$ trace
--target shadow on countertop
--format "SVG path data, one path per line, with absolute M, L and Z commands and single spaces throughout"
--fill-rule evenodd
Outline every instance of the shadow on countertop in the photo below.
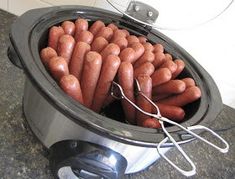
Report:
M 2 10 L 0 10 L 0 77 L 1 84 L 0 95 L 0 178 L 37 178 L 48 179 L 52 177 L 49 167 L 48 154 L 45 149 L 32 133 L 25 121 L 22 111 L 22 99 L 24 84 L 24 73 L 9 62 L 7 55 L 7 48 L 9 45 L 9 41 L 8 36 L 11 25 L 16 17 Z M 235 125 L 235 110 L 225 105 L 224 108 L 211 127 L 213 129 L 221 129 L 218 132 L 224 139 L 228 141 L 230 145 L 230 151 L 226 154 L 222 154 L 199 141 L 194 141 L 183 146 L 183 148 L 195 164 L 197 168 L 197 174 L 190 178 L 206 178 L 210 179 L 219 178 L 225 178 L 227 179 L 234 178 L 235 174 L 235 129 L 221 130 Z M 154 164 L 154 165 L 142 172 L 136 174 L 125 176 L 125 178 L 134 178 L 139 179 L 143 178 L 162 179 L 168 179 L 173 178 L 178 179 L 185 178 L 171 167 L 162 158 Z M 181 157 L 174 158 L 177 155 L 176 150 L 172 149 L 167 155 L 178 163 Z M 208 139 L 213 141 L 212 137 L 208 136 Z

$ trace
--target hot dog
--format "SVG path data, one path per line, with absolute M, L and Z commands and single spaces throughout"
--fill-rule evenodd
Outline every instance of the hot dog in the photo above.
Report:
M 172 75 L 177 69 L 177 66 L 173 61 L 169 60 L 165 60 L 165 62 L 159 67 L 162 68 L 167 68 L 171 71 Z
M 155 55 L 150 51 L 145 51 L 143 55 L 135 62 L 134 67 L 135 68 L 137 68 L 141 65 L 146 62 L 148 62 L 152 63 L 154 61 L 155 57 Z
M 131 35 L 127 37 L 128 45 L 129 46 L 133 43 L 138 42 L 139 44 L 139 40 L 135 35 Z
M 98 37 L 103 37 L 108 41 L 110 41 L 113 35 L 113 30 L 111 28 L 107 27 L 102 27 L 97 33 L 95 37 L 97 38 Z
M 60 86 L 64 92 L 74 99 L 81 103 L 82 105 L 83 103 L 83 98 L 81 89 L 80 84 L 76 77 L 72 75 L 66 75 L 62 77 L 60 81 Z
M 107 26 L 107 27 L 111 28 L 113 31 L 113 32 L 117 30 L 118 28 L 115 24 L 111 23 Z
M 81 78 L 82 70 L 83 66 L 84 58 L 87 52 L 90 51 L 90 45 L 84 42 L 77 42 L 73 52 L 72 57 L 69 64 L 69 69 L 70 73 L 74 75 L 79 81 Z
M 148 62 L 146 62 L 144 63 L 134 70 L 134 76 L 136 79 L 139 75 L 143 74 L 146 74 L 150 76 L 152 75 L 155 69 L 152 63 Z
M 99 37 L 95 39 L 94 40 L 91 45 L 91 50 L 93 51 L 100 52 L 108 45 L 108 41 L 104 38 L 103 37 Z
M 165 53 L 165 59 L 167 60 L 171 60 L 172 62 L 173 58 L 172 55 L 168 53 Z
M 167 98 L 162 99 L 158 101 L 159 103 L 164 104 L 175 106 L 177 106 L 181 107 L 198 99 L 201 97 L 201 93 L 200 89 L 196 86 L 191 86 L 193 87 L 186 88 L 186 89 L 183 93 L 172 96 L 167 97 Z
M 49 47 L 45 47 L 47 48 L 43 48 L 40 53 L 40 56 L 43 63 L 47 68 L 49 61 L 52 57 L 56 57 L 57 55 L 57 53 L 53 48 Z
M 139 36 L 138 38 L 140 43 L 144 44 L 145 42 L 146 44 L 147 38 L 143 36 Z
M 195 81 L 191 78 L 182 78 L 184 79 L 180 79 L 185 83 L 187 89 L 189 87 L 195 86 Z
M 156 104 L 158 107 L 162 116 L 174 121 L 179 122 L 181 122 L 183 120 L 185 115 L 185 111 L 180 107 L 168 105 L 163 104 L 159 103 L 156 103 Z M 153 112 L 156 112 L 155 108 Z
M 132 43 L 129 47 L 133 48 L 135 51 L 135 60 L 133 61 L 135 61 L 140 58 L 143 54 L 144 52 L 144 48 L 142 44 L 138 42 L 133 42 L 135 43 Z
M 121 38 L 116 38 L 112 40 L 112 44 L 113 43 L 117 44 L 120 48 L 120 50 L 122 50 L 127 47 L 128 43 L 127 39 L 123 37 L 119 37 Z
M 100 54 L 101 54 L 103 60 L 105 60 L 107 56 L 113 54 L 111 55 L 115 55 L 118 56 L 120 52 L 120 50 L 119 46 L 113 43 L 108 44 L 103 50 L 102 50 Z
M 164 83 L 165 83 L 170 80 L 172 75 L 169 69 L 167 68 L 161 68 L 157 70 L 152 74 L 151 78 L 152 78 L 153 87 L 160 85 Z
M 64 21 L 61 26 L 63 29 L 65 33 L 66 34 L 70 34 L 68 35 L 74 36 L 75 32 L 75 24 L 73 22 L 69 21 Z
M 177 66 L 177 68 L 175 72 L 173 73 L 172 74 L 172 79 L 175 79 L 183 70 L 185 66 L 185 65 L 184 61 L 180 59 L 176 59 L 175 61 L 174 59 L 174 62 Z
M 88 24 L 87 20 L 80 18 L 78 18 L 75 22 L 75 37 L 74 35 L 75 39 L 77 39 L 80 33 L 81 32 L 87 30 L 88 30 Z
M 134 62 L 135 58 L 135 51 L 131 48 L 126 48 L 124 49 L 123 49 L 119 55 L 120 58 L 122 62 L 126 61 L 132 63 Z
M 152 80 L 150 76 L 145 74 L 142 74 L 137 77 L 137 78 L 140 88 L 141 92 L 147 96 L 151 101 L 152 98 Z M 141 95 L 137 95 L 136 100 L 136 104 L 143 110 L 147 112 L 152 113 L 152 107 L 151 103 L 150 103 Z M 144 114 L 139 111 L 136 112 L 137 125 L 142 126 L 144 126 L 144 121 L 149 118 L 149 116 Z
M 58 55 L 64 58 L 67 61 L 68 65 L 71 58 L 75 44 L 75 40 L 74 39 L 71 35 L 66 34 L 61 36 L 58 43 L 58 47 L 57 51 Z
M 135 103 L 134 92 L 134 76 L 133 67 L 131 63 L 129 62 L 122 62 L 118 70 L 118 81 L 121 86 L 123 89 L 124 94 L 134 103 Z M 135 108 L 131 105 L 125 100 L 121 100 L 126 119 L 132 124 L 134 124 L 136 123 L 135 114 Z
M 54 57 L 50 59 L 48 65 L 49 70 L 53 77 L 58 81 L 64 76 L 69 74 L 68 65 L 66 61 L 63 57 Z
M 122 30 L 125 34 L 125 37 L 127 37 L 131 34 L 125 29 L 121 29 L 121 32 Z
M 105 25 L 102 21 L 98 20 L 96 21 L 90 26 L 89 30 L 95 37 L 98 32 L 98 30 L 99 32 L 101 28 L 104 27 L 105 27 Z
M 158 86 L 154 87 L 152 91 L 153 91 L 153 95 L 164 94 L 170 93 L 171 94 L 175 94 L 182 93 L 186 88 L 186 87 L 185 83 L 181 80 L 171 80 L 167 82 Z
M 153 62 L 152 62 L 155 67 L 156 68 L 157 68 L 163 64 L 165 60 L 165 56 L 163 52 L 156 52 L 155 54 L 155 58 Z
M 144 47 L 145 51 L 151 51 L 151 53 L 154 49 L 153 45 L 151 43 L 147 42 L 146 43 L 142 43 L 142 44 Z
M 164 52 L 164 48 L 163 45 L 159 44 L 156 44 L 153 46 L 154 48 L 153 52 L 155 53 L 160 52 L 164 53 L 162 52 Z
M 145 119 L 143 122 L 142 126 L 148 128 L 161 128 L 161 126 L 158 120 L 154 118 L 147 118 L 149 119 Z
M 48 46 L 54 49 L 55 50 L 57 50 L 57 47 L 59 39 L 64 33 L 65 35 L 65 33 L 62 27 L 52 26 L 54 27 L 51 27 L 49 31 L 48 42 Z
M 84 105 L 89 108 L 91 107 L 93 99 L 94 94 L 98 80 L 99 77 L 102 64 L 102 58 L 100 54 L 96 52 L 92 51 L 91 51 L 86 54 L 84 63 L 83 68 L 81 80 L 81 87 L 83 95 Z
M 113 81 L 119 67 L 120 63 L 121 62 L 119 57 L 114 55 L 109 55 L 104 62 L 102 66 L 102 67 L 99 78 L 96 88 L 92 105 L 92 110 L 96 111 L 94 112 L 99 112 L 102 107 L 105 100 L 108 96 L 109 95 L 109 91 L 111 84 L 112 80 Z
M 77 42 L 84 42 L 88 44 L 91 44 L 93 40 L 93 34 L 89 31 L 85 30 L 80 32 L 79 36 L 76 37 L 78 38 L 74 40 Z

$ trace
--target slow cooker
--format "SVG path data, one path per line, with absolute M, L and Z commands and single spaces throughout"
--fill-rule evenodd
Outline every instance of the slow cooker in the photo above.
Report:
M 87 19 L 90 24 L 97 20 L 102 20 L 105 24 L 114 23 L 119 27 L 127 30 L 132 34 L 145 36 L 151 43 L 161 43 L 164 47 L 166 52 L 170 53 L 176 58 L 184 59 L 186 67 L 180 77 L 192 77 L 201 90 L 202 94 L 201 98 L 185 107 L 186 113 L 185 120 L 180 124 L 186 127 L 198 124 L 205 126 L 210 126 L 222 108 L 222 101 L 217 86 L 211 77 L 195 59 L 181 47 L 163 34 L 149 26 L 131 20 L 124 15 L 101 9 L 83 6 L 62 6 L 31 10 L 20 16 L 12 25 L 10 33 L 10 37 L 11 45 L 8 50 L 8 55 L 13 64 L 24 70 L 26 76 L 23 100 L 23 110 L 25 117 L 33 132 L 45 147 L 49 149 L 51 154 L 50 159 L 50 163 L 52 170 L 56 177 L 67 178 L 65 176 L 87 178 L 119 178 L 124 174 L 136 173 L 143 170 L 153 164 L 159 157 L 157 150 L 158 143 L 165 138 L 164 132 L 160 129 L 154 129 L 139 127 L 125 123 L 122 111 L 118 102 L 109 106 L 104 111 L 104 115 L 98 114 L 85 107 L 66 95 L 47 71 L 41 62 L 39 52 L 47 44 L 48 30 L 52 25 L 57 25 L 66 20 L 74 20 L 79 17 Z M 175 126 L 168 126 L 167 129 L 180 145 L 189 142 L 194 138 Z M 162 150 L 166 152 L 173 145 L 170 143 L 165 143 Z

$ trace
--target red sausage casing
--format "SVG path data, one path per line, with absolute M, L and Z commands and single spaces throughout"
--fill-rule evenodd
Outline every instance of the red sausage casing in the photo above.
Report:
M 40 53 L 41 60 L 46 67 L 48 66 L 49 61 L 52 57 L 56 57 L 57 55 L 57 53 L 53 48 L 49 47 L 45 47 L 47 48 L 43 48 Z
M 172 75 L 170 70 L 167 68 L 161 68 L 157 70 L 152 74 L 151 78 L 152 78 L 153 87 L 160 85 L 169 81 L 170 80 Z
M 90 33 L 91 32 L 95 37 L 96 35 L 101 28 L 104 27 L 105 27 L 105 25 L 102 21 L 98 20 L 92 24 L 89 29 Z
M 57 51 L 58 55 L 64 58 L 67 61 L 68 65 L 71 58 L 75 44 L 75 40 L 74 39 L 71 35 L 65 34 L 66 35 L 62 35 L 59 40 L 58 45 Z
M 142 74 L 137 77 L 137 78 L 140 88 L 141 92 L 147 96 L 151 101 L 152 98 L 152 80 L 150 76 L 145 74 Z M 136 104 L 143 110 L 147 112 L 152 113 L 152 107 L 151 103 L 146 100 L 142 95 L 137 95 L 136 100 Z M 137 125 L 142 126 L 144 126 L 144 121 L 150 117 L 144 114 L 139 111 L 136 112 Z
M 134 70 L 134 76 L 136 79 L 139 75 L 143 74 L 146 74 L 150 76 L 153 74 L 155 69 L 152 63 L 148 62 L 146 62 L 144 63 Z
M 172 79 L 175 79 L 184 69 L 185 65 L 184 61 L 180 59 L 176 59 L 175 61 L 174 59 L 174 63 L 178 66 L 177 67 L 176 71 L 172 74 Z
M 90 108 L 92 104 L 93 98 L 98 80 L 99 77 L 102 64 L 102 58 L 100 54 L 96 52 L 92 51 L 91 51 L 86 54 L 84 63 L 83 68 L 81 80 L 81 87 L 83 95 L 84 105 L 89 108 Z
M 104 62 L 101 69 L 100 75 L 96 88 L 92 105 L 92 110 L 96 111 L 94 112 L 99 112 L 103 105 L 106 98 L 108 97 L 111 84 L 118 70 L 120 63 L 121 62 L 119 57 L 114 55 L 109 55 Z
M 165 56 L 163 52 L 156 52 L 155 54 L 155 58 L 153 62 L 152 62 L 155 67 L 156 68 L 157 68 L 162 65 L 165 61 Z
M 87 20 L 80 18 L 78 18 L 75 22 L 75 39 L 77 39 L 80 33 L 81 32 L 87 30 L 88 30 L 88 24 Z
M 66 75 L 62 77 L 60 81 L 60 86 L 64 92 L 82 104 L 83 104 L 83 98 L 81 89 L 80 84 L 80 83 L 75 76 L 71 75 Z
M 48 42 L 48 46 L 52 48 L 57 51 L 58 42 L 60 37 L 65 34 L 65 33 L 62 27 L 52 26 L 54 27 L 51 27 L 49 31 Z
M 60 79 L 64 76 L 69 74 L 68 65 L 66 61 L 63 57 L 54 57 L 50 59 L 48 65 L 49 70 L 53 77 L 58 81 L 60 81 Z
M 118 70 L 118 81 L 119 83 L 123 89 L 124 94 L 134 103 L 135 103 L 134 92 L 134 73 L 132 64 L 129 62 L 122 62 Z M 123 100 L 121 101 L 125 115 L 126 118 L 129 123 L 134 124 L 136 123 L 135 114 L 135 108 L 131 105 L 125 100 Z
M 66 35 L 67 34 L 74 36 L 75 32 L 75 24 L 73 22 L 69 21 L 64 21 L 61 26 L 62 26 L 63 29 Z
M 113 35 L 113 30 L 111 28 L 107 27 L 102 27 L 97 33 L 95 37 L 97 38 L 98 37 L 103 37 L 108 41 L 110 41 Z
M 137 68 L 141 65 L 146 62 L 148 62 L 152 63 L 154 61 L 155 57 L 155 55 L 150 51 L 145 51 L 143 55 L 135 62 L 134 67 L 135 68 Z
M 119 46 L 113 43 L 108 44 L 103 50 L 102 50 L 100 54 L 101 54 L 103 60 L 105 60 L 107 56 L 113 54 L 111 55 L 115 55 L 118 56 L 120 52 L 120 50 Z
M 69 69 L 70 73 L 74 75 L 79 81 L 81 78 L 82 71 L 84 59 L 87 52 L 90 51 L 90 45 L 84 42 L 77 42 L 73 52 L 73 54 L 69 64 Z
M 135 60 L 133 61 L 135 61 L 140 58 L 143 54 L 145 49 L 144 48 L 142 44 L 138 42 L 135 42 L 133 43 L 129 46 L 135 50 Z
M 91 44 L 93 40 L 93 35 L 90 31 L 84 30 L 85 31 L 81 31 L 79 35 L 78 34 L 77 39 L 75 39 L 76 42 L 80 42 L 78 41 L 84 42 L 88 44 Z
M 135 53 L 134 49 L 128 47 L 128 48 L 123 49 L 119 55 L 120 58 L 122 62 L 126 61 L 132 63 L 134 62 L 135 58 Z
M 108 45 L 108 41 L 104 38 L 102 37 L 97 37 L 99 38 L 95 38 L 91 45 L 91 50 L 93 51 L 100 52 Z

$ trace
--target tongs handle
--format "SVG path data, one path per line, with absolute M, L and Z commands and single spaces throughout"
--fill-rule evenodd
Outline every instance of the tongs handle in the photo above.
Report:
M 212 130 L 204 126 L 200 125 L 197 125 L 193 126 L 187 127 L 188 131 L 188 133 L 192 135 L 198 139 L 204 142 L 218 150 L 222 153 L 227 153 L 229 149 L 229 144 L 220 136 L 215 132 Z M 203 138 L 197 134 L 196 135 L 193 131 L 192 133 L 192 130 L 198 130 L 196 129 L 201 129 L 206 130 L 206 131 L 211 133 L 213 136 L 221 140 L 222 143 L 224 143 L 225 147 L 223 148 L 220 147 L 207 140 Z

